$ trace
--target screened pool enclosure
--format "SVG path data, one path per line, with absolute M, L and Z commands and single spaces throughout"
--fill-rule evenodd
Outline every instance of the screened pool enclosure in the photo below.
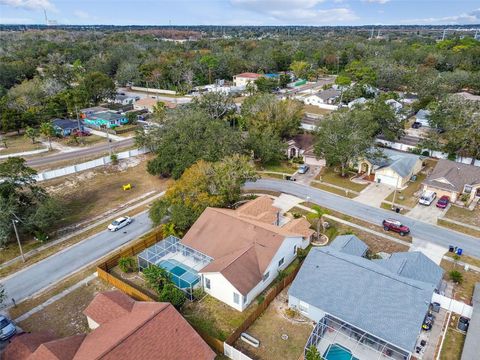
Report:
M 185 292 L 192 300 L 192 293 L 194 288 L 201 285 L 199 271 L 211 262 L 212 258 L 200 252 L 185 245 L 181 244 L 180 239 L 173 236 L 169 236 L 163 240 L 144 250 L 137 256 L 138 260 L 138 266 L 140 271 L 152 265 L 162 267 L 170 273 L 171 279 L 175 286 Z

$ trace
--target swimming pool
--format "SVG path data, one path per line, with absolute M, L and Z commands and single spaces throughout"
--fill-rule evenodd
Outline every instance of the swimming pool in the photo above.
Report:
M 358 360 L 357 358 L 353 357 L 353 356 L 350 350 L 336 343 L 329 345 L 329 346 L 325 352 L 323 358 L 327 360 Z
M 173 259 L 163 260 L 157 265 L 168 271 L 172 275 L 171 278 L 172 282 L 178 287 L 182 289 L 188 289 L 192 287 L 199 282 L 200 278 L 197 272 L 193 269 Z

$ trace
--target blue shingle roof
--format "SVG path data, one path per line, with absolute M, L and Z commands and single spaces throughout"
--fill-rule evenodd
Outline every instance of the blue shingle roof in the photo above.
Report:
M 322 248 L 313 248 L 308 255 L 289 290 L 289 295 L 294 297 L 394 345 L 407 351 L 413 351 L 426 313 L 428 309 L 434 289 L 434 285 L 399 276 L 370 260 L 361 257 L 345 254 L 329 246 Z
M 355 235 L 344 235 L 340 236 L 337 236 L 334 240 L 329 246 L 337 250 L 351 255 L 360 256 L 364 256 L 367 250 L 368 250 L 368 246 Z

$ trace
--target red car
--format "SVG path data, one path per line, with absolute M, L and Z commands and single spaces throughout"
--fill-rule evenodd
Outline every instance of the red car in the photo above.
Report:
M 72 132 L 72 135 L 75 135 L 79 137 L 90 136 L 91 134 L 90 132 L 82 130 L 76 130 Z
M 450 200 L 449 196 L 445 195 L 444 195 L 437 201 L 436 205 L 438 208 L 445 209 L 448 205 L 450 201 Z
M 392 219 L 385 219 L 387 220 L 383 220 L 382 224 L 384 228 L 385 231 L 393 231 L 398 233 L 402 236 L 403 236 L 407 235 L 410 231 L 410 230 L 407 226 L 403 225 L 400 221 Z

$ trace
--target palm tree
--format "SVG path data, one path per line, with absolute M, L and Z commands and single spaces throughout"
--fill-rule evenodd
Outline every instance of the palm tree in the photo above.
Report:
M 328 210 L 322 208 L 319 206 L 315 205 L 311 208 L 315 211 L 307 215 L 307 218 L 311 220 L 316 220 L 317 228 L 317 240 L 320 240 L 320 227 L 322 227 L 322 231 L 324 231 L 324 223 L 323 219 L 324 215 L 329 214 Z
M 166 223 L 161 226 L 162 232 L 164 237 L 173 236 L 178 237 L 182 235 L 180 231 L 177 231 L 176 226 L 173 222 L 168 222 L 170 223 Z
M 40 133 L 48 139 L 49 145 L 49 150 L 52 150 L 51 141 L 51 139 L 54 135 L 55 137 L 55 129 L 51 122 L 43 122 L 40 126 Z

